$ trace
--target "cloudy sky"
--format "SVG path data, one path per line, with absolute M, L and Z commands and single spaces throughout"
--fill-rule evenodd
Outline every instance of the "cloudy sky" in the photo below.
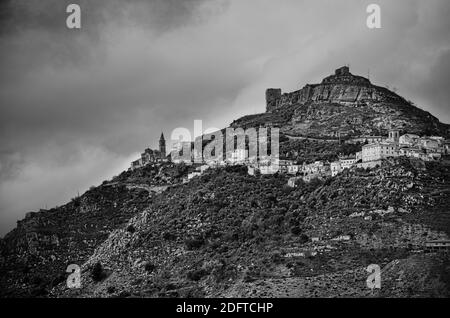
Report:
M 125 169 L 145 146 L 156 147 L 161 130 L 168 136 L 175 127 L 185 127 L 193 131 L 193 119 L 202 119 L 205 127 L 224 127 L 239 116 L 265 111 L 264 92 L 267 87 L 281 87 L 285 92 L 297 89 L 308 83 L 317 82 L 340 66 L 349 64 L 353 73 L 363 75 L 370 69 L 372 83 L 396 88 L 398 93 L 435 115 L 443 122 L 449 123 L 450 77 L 450 4 L 449 0 L 405 1 L 321 0 L 160 0 L 154 1 L 84 0 L 12 0 L 0 3 L 0 235 L 6 234 L 27 211 L 63 204 L 92 185 L 96 185 Z M 66 29 L 66 6 L 70 3 L 80 4 L 82 12 L 82 30 Z M 381 6 L 382 29 L 371 30 L 366 27 L 366 6 L 373 1 Z

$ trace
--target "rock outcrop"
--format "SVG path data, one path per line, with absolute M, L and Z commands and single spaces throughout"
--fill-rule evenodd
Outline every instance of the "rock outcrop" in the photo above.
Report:
M 373 85 L 367 78 L 351 74 L 348 67 L 344 66 L 336 70 L 334 75 L 327 76 L 320 84 L 308 84 L 301 89 L 290 93 L 281 94 L 281 89 L 277 89 L 271 88 L 266 91 L 266 111 L 269 112 L 284 106 L 296 104 L 304 104 L 310 102 L 325 102 L 356 106 L 364 104 L 368 102 L 388 102 L 408 103 L 403 98 L 385 88 Z
M 278 127 L 283 134 L 294 136 L 326 139 L 351 138 L 366 135 L 386 135 L 390 129 L 399 129 L 401 134 L 410 133 L 421 135 L 436 135 L 450 138 L 450 125 L 442 123 L 433 115 L 386 88 L 374 85 L 366 78 L 351 74 L 347 66 L 335 70 L 335 74 L 324 78 L 320 84 L 308 84 L 300 90 L 283 94 L 280 88 L 270 88 L 266 90 L 266 113 L 245 116 L 234 121 L 230 126 L 234 128 L 240 127 L 244 128 L 265 126 Z

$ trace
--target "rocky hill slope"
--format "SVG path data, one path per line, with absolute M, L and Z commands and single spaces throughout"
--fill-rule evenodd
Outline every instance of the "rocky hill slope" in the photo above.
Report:
M 450 296 L 449 256 L 425 253 L 424 241 L 447 238 L 450 234 L 450 167 L 445 162 L 431 163 L 402 159 L 385 161 L 382 166 L 371 170 L 353 168 L 325 181 L 314 180 L 289 189 L 286 175 L 249 176 L 245 167 L 238 166 L 212 169 L 184 184 L 182 179 L 195 168 L 169 163 L 151 164 L 133 171 L 127 171 L 73 199 L 65 205 L 49 210 L 31 213 L 0 241 L 0 296 L 101 297 L 149 296 L 156 297 L 199 296 L 287 297 L 386 296 Z M 277 126 L 281 128 L 280 143 L 281 156 L 309 162 L 316 160 L 335 160 L 339 154 L 349 154 L 360 150 L 361 145 L 329 142 L 361 135 L 386 135 L 389 128 L 399 128 L 402 132 L 449 137 L 449 126 L 387 89 L 373 85 L 365 78 L 353 75 L 345 67 L 318 84 L 307 86 L 299 91 L 282 95 L 280 90 L 269 90 L 267 94 L 267 113 L 247 116 L 233 122 L 232 127 Z M 385 288 L 372 292 L 365 285 L 368 264 L 378 264 L 383 268 L 382 281 Z M 82 265 L 82 289 L 70 290 L 65 285 L 68 264 Z
M 186 184 L 173 187 L 155 197 L 152 203 L 130 220 L 127 225 L 112 232 L 108 239 L 98 247 L 83 265 L 83 289 L 69 290 L 63 284 L 52 290 L 54 296 L 113 297 L 120 296 L 159 297 L 286 296 L 325 297 L 348 296 L 450 296 L 449 259 L 438 254 L 423 254 L 425 240 L 448 238 L 450 231 L 449 195 L 450 167 L 437 164 L 426 164 L 402 159 L 389 161 L 374 170 L 354 169 L 322 182 L 317 180 L 294 189 L 286 187 L 286 178 L 281 175 L 252 177 L 247 175 L 245 167 L 230 167 L 210 171 Z M 383 267 L 382 281 L 389 289 L 382 289 L 373 293 L 366 286 L 367 273 L 364 268 L 373 263 Z
M 65 270 L 69 264 L 81 264 L 87 260 L 97 246 L 107 239 L 111 231 L 125 225 L 132 216 L 146 208 L 150 203 L 153 197 L 171 185 L 180 183 L 182 179 L 188 172 L 188 167 L 181 165 L 166 164 L 162 165 L 150 165 L 135 171 L 127 171 L 109 181 L 105 181 L 99 187 L 93 187 L 81 196 L 73 198 L 68 204 L 48 210 L 28 213 L 25 219 L 18 221 L 17 227 L 6 235 L 0 242 L 1 251 L 0 258 L 0 295 L 4 297 L 13 296 L 25 297 L 34 296 L 46 296 L 50 289 L 66 279 Z

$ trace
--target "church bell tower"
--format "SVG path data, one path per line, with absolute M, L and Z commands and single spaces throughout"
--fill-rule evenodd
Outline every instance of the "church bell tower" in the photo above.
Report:
M 161 133 L 161 136 L 159 140 L 159 148 L 160 154 L 162 159 L 165 159 L 166 155 L 166 144 L 165 139 L 163 133 Z

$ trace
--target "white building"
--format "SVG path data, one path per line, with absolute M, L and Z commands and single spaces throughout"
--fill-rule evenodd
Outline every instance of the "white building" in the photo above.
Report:
M 203 173 L 199 172 L 196 171 L 196 172 L 189 173 L 188 176 L 188 180 L 189 180 L 197 176 L 199 176 Z
M 348 169 L 355 165 L 357 161 L 356 157 L 342 157 L 337 161 L 333 162 L 330 164 L 331 176 L 335 176 L 336 175 L 343 171 L 344 169 Z
M 342 170 L 344 169 L 348 169 L 353 166 L 356 162 L 356 157 L 350 157 L 346 158 L 341 158 L 339 159 L 341 166 Z
M 301 179 L 303 178 L 301 177 L 292 177 L 288 179 L 288 186 L 291 187 L 296 187 L 296 182 Z
M 371 143 L 375 143 L 380 142 L 384 139 L 383 138 L 382 136 L 362 136 L 357 138 L 353 138 L 348 142 L 352 143 L 361 142 L 359 143 L 364 143 L 366 142 L 370 144 Z
M 301 171 L 302 167 L 301 165 L 290 165 L 288 166 L 287 167 L 287 172 L 288 174 L 292 174 L 294 175 Z
M 405 134 L 399 137 L 399 143 L 402 145 L 407 145 L 412 146 L 416 145 L 418 141 L 421 138 L 417 135 L 413 134 Z
M 331 166 L 321 161 L 317 161 L 309 165 L 303 164 L 303 167 L 302 165 L 303 179 L 304 181 L 308 182 L 315 178 L 319 178 L 320 179 L 324 177 L 332 175 L 331 174 L 330 167 Z
M 380 143 L 368 144 L 362 147 L 362 162 L 374 161 L 384 159 L 390 157 L 395 157 L 399 156 L 398 145 L 394 143 L 390 142 L 384 142 Z
M 143 164 L 142 159 L 140 159 L 133 161 L 131 164 L 131 165 L 130 169 L 133 170 L 134 170 L 143 166 Z
M 439 147 L 439 142 L 436 140 L 429 138 L 425 138 L 425 137 L 419 139 L 418 144 L 423 148 L 429 150 L 436 151 Z
M 290 160 L 283 160 L 282 159 L 278 160 L 278 161 L 280 172 L 281 173 L 288 173 L 289 171 L 289 167 L 293 165 L 294 163 L 294 161 Z
M 325 166 L 324 162 L 320 161 L 317 161 L 311 164 L 306 164 L 304 163 L 302 167 L 302 172 L 305 174 L 315 173 L 324 172 L 325 170 Z
M 341 162 L 339 161 L 335 161 L 330 164 L 331 176 L 335 176 L 341 172 L 342 171 Z

